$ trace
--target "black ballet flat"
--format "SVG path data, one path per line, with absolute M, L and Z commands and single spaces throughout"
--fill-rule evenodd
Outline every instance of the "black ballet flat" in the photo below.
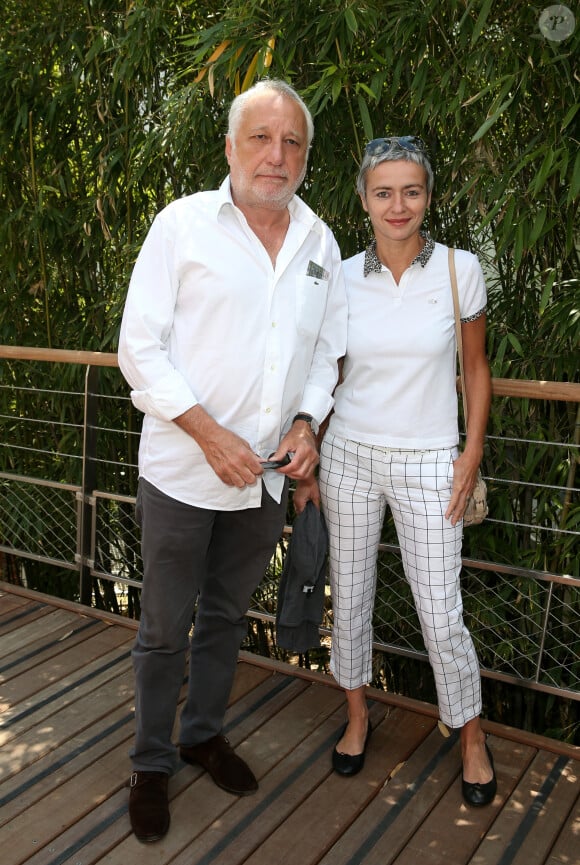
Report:
M 365 758 L 366 748 L 372 733 L 372 727 L 369 719 L 363 752 L 361 754 L 351 755 L 338 752 L 335 745 L 332 755 L 332 764 L 334 771 L 344 776 L 353 776 L 363 769 Z M 337 744 L 342 738 L 348 726 L 348 721 L 342 728 L 337 740 Z
M 480 807 L 485 806 L 491 803 L 495 797 L 497 790 L 497 780 L 494 765 L 493 757 L 486 743 L 485 747 L 492 770 L 493 776 L 489 782 L 483 784 L 466 782 L 462 777 L 462 794 L 465 801 L 468 805 L 475 807 Z

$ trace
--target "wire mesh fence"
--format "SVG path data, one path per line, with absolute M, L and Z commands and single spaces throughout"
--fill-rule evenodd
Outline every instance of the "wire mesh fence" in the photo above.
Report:
M 134 507 L 138 476 L 137 453 L 140 419 L 132 407 L 119 371 L 52 364 L 28 364 L 11 360 L 11 373 L 0 378 L 0 551 L 6 560 L 18 561 L 17 579 L 36 588 L 38 569 L 72 572 L 78 580 L 75 598 L 138 618 L 142 566 Z M 491 515 L 482 526 L 465 531 L 463 589 L 466 622 L 474 638 L 484 676 L 580 700 L 580 575 L 579 570 L 580 504 L 575 470 L 578 462 L 577 406 L 563 401 L 551 410 L 555 440 L 547 441 L 534 421 L 538 412 L 523 414 L 520 400 L 504 401 L 487 443 L 484 472 L 488 483 Z M 392 524 L 387 518 L 377 566 L 377 593 L 373 620 L 377 653 L 424 661 L 426 653 L 410 590 L 405 579 Z M 278 586 L 289 535 L 281 539 L 268 571 L 253 599 L 250 616 L 270 626 L 269 639 L 275 644 L 275 621 Z M 328 591 L 321 633 L 326 639 L 332 630 L 332 602 Z M 527 435 L 512 434 L 518 422 Z M 502 435 L 500 427 L 504 425 L 511 435 Z

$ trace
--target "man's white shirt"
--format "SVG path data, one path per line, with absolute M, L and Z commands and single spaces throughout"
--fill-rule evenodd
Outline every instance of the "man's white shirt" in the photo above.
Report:
M 156 217 L 139 253 L 130 283 L 120 335 L 118 362 L 131 388 L 132 401 L 144 416 L 139 455 L 139 474 L 169 496 L 191 505 L 220 510 L 232 510 L 261 505 L 261 482 L 240 489 L 224 484 L 212 470 L 198 444 L 172 421 L 198 403 L 219 423 L 247 440 L 254 451 L 265 460 L 276 448 L 297 410 L 308 412 L 320 423 L 332 408 L 337 358 L 344 354 L 346 339 L 346 299 L 338 246 L 328 227 L 295 195 L 289 205 L 290 225 L 274 269 L 267 252 L 232 201 L 228 177 L 218 190 L 197 193 L 171 203 Z M 279 501 L 285 479 L 275 472 L 264 472 L 266 489 Z

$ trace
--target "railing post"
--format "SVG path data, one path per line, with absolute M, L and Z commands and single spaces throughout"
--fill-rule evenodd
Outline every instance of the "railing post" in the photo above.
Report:
M 89 556 L 91 545 L 91 520 L 93 504 L 92 495 L 96 487 L 97 475 L 97 421 L 99 386 L 99 367 L 88 365 L 85 380 L 83 436 L 81 522 L 79 535 L 80 541 L 80 548 L 79 552 L 80 568 L 79 593 L 81 603 L 91 607 L 92 589 L 91 564 Z

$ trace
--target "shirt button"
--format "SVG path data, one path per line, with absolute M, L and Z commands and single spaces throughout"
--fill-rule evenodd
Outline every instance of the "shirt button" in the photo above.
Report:
M 269 414 L 270 412 L 271 414 L 271 409 L 272 408 L 268 407 L 265 409 L 265 413 Z
M 277 323 L 274 321 L 272 321 L 271 326 L 272 328 L 276 328 L 277 327 Z

